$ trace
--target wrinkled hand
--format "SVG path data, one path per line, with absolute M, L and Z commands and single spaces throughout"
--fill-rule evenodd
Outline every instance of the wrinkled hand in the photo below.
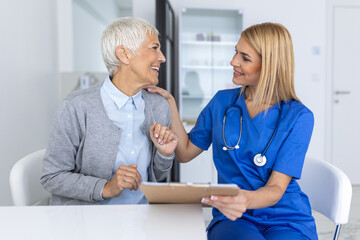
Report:
M 207 205 L 209 205 L 215 208 L 216 208 L 221 212 L 229 219 L 233 221 L 234 221 L 238 218 L 241 218 L 243 213 L 247 210 L 246 204 L 247 200 L 243 190 L 239 190 L 241 191 L 235 196 L 211 196 L 211 198 L 203 198 L 201 202 Z
M 148 91 L 152 93 L 156 93 L 160 95 L 166 99 L 167 101 L 170 98 L 172 98 L 172 96 L 169 92 L 164 89 L 159 87 L 154 86 L 152 87 L 148 87 L 147 90 Z
M 178 138 L 177 137 L 169 128 L 158 123 L 154 122 L 154 124 L 150 126 L 150 136 L 153 142 L 159 153 L 163 156 L 167 157 L 171 157 L 173 153 L 174 152 L 178 142 Z
M 105 184 L 102 194 L 103 198 L 111 198 L 119 196 L 124 189 L 135 190 L 137 190 L 142 180 L 141 176 L 137 169 L 137 164 L 133 164 L 128 166 L 122 165 L 120 165 L 116 172 L 114 176 L 110 181 Z

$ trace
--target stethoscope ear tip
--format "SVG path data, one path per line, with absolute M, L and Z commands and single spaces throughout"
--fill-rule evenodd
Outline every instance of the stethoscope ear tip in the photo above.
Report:
M 225 146 L 221 149 L 224 151 L 236 149 L 239 149 L 239 145 L 234 146 L 236 147 L 229 147 L 229 148 Z

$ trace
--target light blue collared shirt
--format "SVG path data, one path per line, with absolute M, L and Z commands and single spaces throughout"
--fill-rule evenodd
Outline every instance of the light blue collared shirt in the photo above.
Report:
M 151 158 L 150 144 L 145 134 L 141 130 L 140 128 L 144 121 L 145 117 L 145 103 L 142 97 L 142 93 L 140 90 L 136 95 L 129 97 L 124 94 L 118 89 L 115 86 L 107 76 L 101 88 L 101 97 L 107 114 L 112 123 L 119 127 L 122 131 L 121 132 L 120 140 L 112 177 L 114 175 L 120 165 L 126 165 L 137 164 L 139 173 L 141 174 L 143 181 L 147 181 L 148 177 L 147 171 Z M 124 189 L 118 197 L 104 200 L 101 204 L 130 204 L 147 203 L 145 198 L 140 189 L 131 191 L 128 189 Z

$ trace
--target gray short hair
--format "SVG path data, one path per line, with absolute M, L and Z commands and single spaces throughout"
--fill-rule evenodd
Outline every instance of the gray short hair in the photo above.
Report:
M 135 55 L 136 51 L 141 45 L 144 41 L 147 34 L 159 34 L 158 30 L 148 22 L 140 18 L 128 17 L 119 18 L 114 21 L 103 31 L 102 36 L 101 43 L 101 47 L 103 59 L 110 75 L 110 77 L 114 75 L 117 69 L 121 64 L 120 60 L 117 57 L 115 52 L 117 47 L 122 45 L 127 48 Z

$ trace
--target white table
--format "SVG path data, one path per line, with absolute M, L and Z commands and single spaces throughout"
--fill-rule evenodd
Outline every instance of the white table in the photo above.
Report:
M 22 239 L 50 240 L 48 239 L 61 240 L 81 239 L 88 240 L 102 240 L 111 239 L 118 240 L 122 239 L 127 240 L 140 240 L 144 239 L 149 240 L 178 240 L 197 240 L 206 239 L 205 226 L 201 204 L 159 204 L 157 205 L 120 205 L 98 206 L 45 206 L 23 207 L 0 207 L 0 239 L 13 240 Z

